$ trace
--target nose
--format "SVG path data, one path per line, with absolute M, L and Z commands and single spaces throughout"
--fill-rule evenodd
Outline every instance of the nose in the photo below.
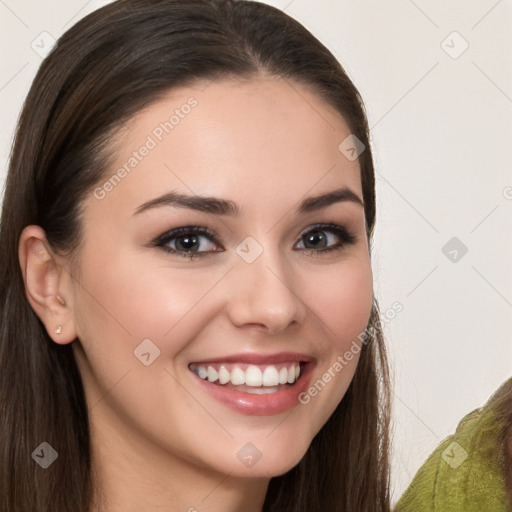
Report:
M 241 258 L 235 262 L 235 266 L 229 274 L 229 297 L 227 305 L 227 311 L 231 321 L 234 325 L 240 328 L 265 331 L 269 336 L 283 331 L 293 324 L 300 325 L 303 321 L 307 310 L 304 300 L 296 290 L 298 280 L 293 274 L 293 270 L 276 251 L 265 250 L 255 261 L 249 263 Z

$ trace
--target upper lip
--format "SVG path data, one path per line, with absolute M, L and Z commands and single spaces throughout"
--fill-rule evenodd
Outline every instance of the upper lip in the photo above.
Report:
M 194 361 L 194 364 L 220 363 L 224 362 L 229 363 L 243 363 L 259 365 L 271 364 L 296 361 L 299 362 L 309 362 L 315 360 L 312 357 L 301 353 L 293 352 L 280 352 L 278 353 L 267 354 L 255 353 L 246 353 L 234 354 L 213 358 L 205 359 L 198 361 Z

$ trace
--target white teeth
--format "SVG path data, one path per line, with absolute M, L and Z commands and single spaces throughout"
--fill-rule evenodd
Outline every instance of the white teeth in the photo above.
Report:
M 194 366 L 191 368 L 200 378 L 223 385 L 229 383 L 236 386 L 245 384 L 250 387 L 259 388 L 265 387 L 269 391 L 259 390 L 253 392 L 258 393 L 272 392 L 272 390 L 276 390 L 275 386 L 287 384 L 293 384 L 300 376 L 300 367 L 299 363 L 294 363 L 287 367 L 283 367 L 279 370 L 273 365 L 258 366 L 254 365 L 249 365 L 245 371 L 236 364 L 230 372 L 223 363 L 218 369 L 211 366 Z
M 275 386 L 278 384 L 279 380 L 279 376 L 277 370 L 274 366 L 269 366 L 264 370 L 263 375 L 263 386 Z
M 207 375 L 209 383 L 210 382 L 215 382 L 218 378 L 218 372 L 213 368 L 209 366 L 207 370 Z
M 263 387 L 257 388 L 258 387 L 245 391 L 252 394 L 264 394 L 273 393 L 279 390 L 275 387 L 266 387 L 268 388 Z
M 263 379 L 261 370 L 256 366 L 252 365 L 247 368 L 246 372 L 246 385 L 254 387 L 261 387 L 263 383 Z
M 240 385 L 245 384 L 246 380 L 246 375 L 244 371 L 240 368 L 236 367 L 232 370 L 231 375 L 231 383 L 234 385 Z
M 223 366 L 222 365 L 218 372 L 219 382 L 220 384 L 224 384 L 230 381 L 231 380 L 231 376 L 229 371 Z

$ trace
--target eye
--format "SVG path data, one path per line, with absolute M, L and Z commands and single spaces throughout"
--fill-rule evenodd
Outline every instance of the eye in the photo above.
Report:
M 224 249 L 218 249 L 220 243 L 216 235 L 206 227 L 198 226 L 186 226 L 171 230 L 162 235 L 155 240 L 154 245 L 158 246 L 167 252 L 179 255 L 183 257 L 191 258 L 204 256 L 204 253 L 217 252 L 222 252 Z
M 330 251 L 343 249 L 346 245 L 356 243 L 357 237 L 351 233 L 343 226 L 332 224 L 319 224 L 311 227 L 301 235 L 301 239 L 295 246 L 296 249 L 302 242 L 305 246 L 303 250 L 307 253 L 312 255 L 325 253 Z M 334 238 L 334 245 L 332 243 Z
M 184 226 L 169 231 L 158 237 L 151 245 L 160 247 L 167 252 L 191 259 L 206 256 L 213 252 L 223 252 L 224 250 L 216 234 L 208 228 L 201 226 Z M 348 244 L 354 244 L 358 239 L 343 226 L 332 224 L 319 224 L 311 227 L 300 236 L 300 240 L 293 248 L 302 250 L 309 255 L 321 255 L 330 251 L 343 249 Z M 304 248 L 299 246 L 304 243 Z

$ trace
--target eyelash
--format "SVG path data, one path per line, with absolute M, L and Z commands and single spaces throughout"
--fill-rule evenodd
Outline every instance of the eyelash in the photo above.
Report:
M 221 246 L 220 240 L 214 232 L 203 226 L 184 226 L 168 231 L 160 236 L 151 244 L 160 248 L 169 253 L 174 254 L 191 259 L 203 257 L 216 252 L 224 252 L 222 251 L 201 251 L 197 252 L 191 251 L 179 251 L 167 246 L 168 243 L 181 235 L 204 235 L 217 245 Z M 343 226 L 335 224 L 321 223 L 309 227 L 307 230 L 303 231 L 299 237 L 299 243 L 308 233 L 316 231 L 329 231 L 333 233 L 341 239 L 341 241 L 324 249 L 300 249 L 311 256 L 319 256 L 332 251 L 344 249 L 346 245 L 354 244 L 358 238 L 350 232 Z

